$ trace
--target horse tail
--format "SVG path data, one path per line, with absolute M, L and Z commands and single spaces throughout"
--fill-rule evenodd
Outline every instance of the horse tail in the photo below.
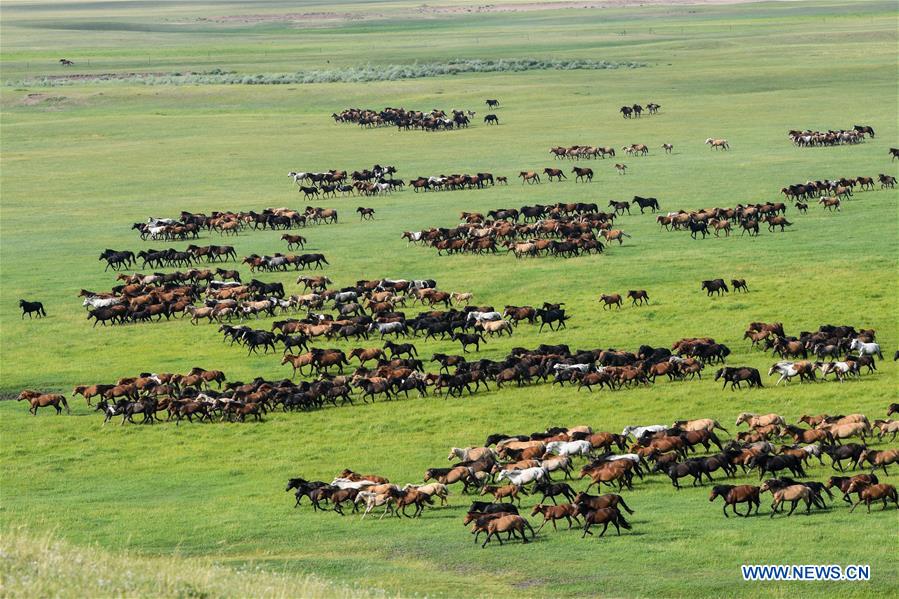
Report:
M 64 396 L 60 395 L 60 401 L 66 409 L 66 411 L 70 413 L 70 409 L 66 399 Z
M 532 538 L 536 538 L 536 533 L 530 523 L 524 518 L 522 518 L 522 521 L 526 527 L 530 530 L 532 534 Z M 893 491 L 894 495 L 895 495 L 895 490 Z
M 629 514 L 633 514 L 634 512 L 626 503 L 623 498 L 623 497 L 619 496 L 619 500 L 618 502 Z
M 631 530 L 632 526 L 627 522 L 623 515 L 619 512 L 617 516 L 617 523 L 621 526 L 627 530 Z
M 728 436 L 732 436 L 731 435 L 728 430 L 721 425 L 718 421 L 714 421 L 713 428 L 714 429 L 722 430 L 724 432 L 728 434 Z

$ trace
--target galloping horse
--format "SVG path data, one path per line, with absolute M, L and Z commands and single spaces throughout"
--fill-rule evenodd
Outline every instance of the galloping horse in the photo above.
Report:
M 30 405 L 29 412 L 36 416 L 36 412 L 39 407 L 53 406 L 56 410 L 58 415 L 62 413 L 61 403 L 69 414 L 70 410 L 65 397 L 59 394 L 45 394 L 35 391 L 26 389 L 19 394 L 17 401 L 27 400 Z
M 39 318 L 47 315 L 41 302 L 32 302 L 19 299 L 19 307 L 23 310 L 22 319 L 27 314 L 31 320 L 32 313 L 36 313 Z

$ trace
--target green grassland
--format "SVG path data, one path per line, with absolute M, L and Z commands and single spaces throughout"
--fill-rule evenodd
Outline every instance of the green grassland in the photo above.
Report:
M 289 375 L 276 356 L 252 356 L 222 343 L 216 327 L 179 321 L 91 329 L 76 295 L 80 289 L 108 290 L 115 277 L 96 258 L 104 248 L 184 247 L 184 242 L 142 242 L 130 229 L 132 222 L 189 211 L 304 206 L 286 171 L 397 165 L 400 177 L 486 170 L 510 177 L 510 186 L 471 191 L 320 200 L 315 204 L 339 209 L 340 224 L 307 228 L 308 250 L 327 254 L 327 274 L 339 285 L 376 277 L 434 277 L 445 290 L 472 291 L 479 304 L 564 302 L 573 318 L 560 334 L 521 325 L 512 338 L 489 340 L 481 355 L 498 360 L 513 347 L 562 342 L 585 348 L 668 344 L 683 336 L 709 335 L 732 347 L 729 363 L 767 369 L 774 360 L 740 339 L 750 321 L 782 321 L 793 335 L 825 323 L 875 327 L 885 353 L 897 348 L 897 192 L 860 192 L 838 213 L 787 211 L 794 226 L 784 233 L 692 241 L 687 234 L 661 231 L 650 214 L 621 217 L 619 225 L 633 237 L 596 257 L 516 260 L 508 255 L 443 257 L 399 239 L 402 231 L 455 224 L 461 211 L 563 201 L 608 201 L 655 195 L 667 211 L 778 199 L 781 186 L 809 179 L 897 172 L 886 151 L 897 144 L 895 4 L 887 2 L 779 3 L 416 16 L 414 3 L 360 3 L 321 11 L 379 13 L 383 18 L 295 27 L 283 22 L 203 22 L 198 17 L 295 12 L 290 3 L 4 3 L 2 24 L 0 278 L 0 391 L 8 398 L 24 387 L 69 391 L 74 384 L 104 382 L 142 371 L 185 371 L 194 366 L 223 369 L 232 380 Z M 778 412 L 793 420 L 803 413 L 860 411 L 879 419 L 897 394 L 897 365 L 884 360 L 876 374 L 843 384 L 800 385 L 731 393 L 709 379 L 608 393 L 538 385 L 454 399 L 413 399 L 298 414 L 273 414 L 260 424 L 107 426 L 78 398 L 71 416 L 27 415 L 24 403 L 0 403 L 0 514 L 5 538 L 19 525 L 69 542 L 153 558 L 170 555 L 240 570 L 257 567 L 304 582 L 305 575 L 405 595 L 781 596 L 798 592 L 791 584 L 741 582 L 740 563 L 871 563 L 871 583 L 804 583 L 802 595 L 896 596 L 896 512 L 851 515 L 842 506 L 809 517 L 724 519 L 703 488 L 677 492 L 658 475 L 638 483 L 626 499 L 635 510 L 630 534 L 582 541 L 577 532 L 542 532 L 536 544 L 478 549 L 460 523 L 468 497 L 453 496 L 450 507 L 430 510 L 419 521 L 372 521 L 295 509 L 282 487 L 289 476 L 327 478 L 345 467 L 380 473 L 397 482 L 418 481 L 426 467 L 445 465 L 447 447 L 480 444 L 489 432 L 526 433 L 553 425 L 591 424 L 600 431 L 690 417 L 716 417 L 731 429 L 738 411 Z M 73 72 L 198 72 L 216 68 L 256 73 L 475 58 L 591 59 L 646 63 L 638 69 L 475 74 L 391 82 L 271 86 L 146 86 L 131 82 L 27 88 L 25 78 L 65 72 L 54 62 L 63 56 L 76 61 Z M 327 116 L 348 106 L 461 107 L 479 112 L 471 129 L 433 134 L 337 125 Z M 552 166 L 551 145 L 622 145 L 640 142 L 652 148 L 646 158 L 627 158 L 628 176 L 617 176 L 610 161 L 590 161 L 595 182 L 522 186 L 513 176 L 520 170 Z M 872 124 L 878 137 L 858 146 L 798 149 L 786 140 L 787 129 L 848 127 Z M 204 233 L 200 243 L 234 243 L 240 256 L 284 251 L 279 232 L 246 231 L 232 241 Z M 647 288 L 651 306 L 600 311 L 597 294 Z M 753 292 L 709 299 L 698 288 L 702 278 L 746 277 Z M 661 103 L 660 115 L 625 122 L 616 112 L 623 103 Z M 42 300 L 51 316 L 43 321 L 20 320 L 18 298 Z M 499 128 L 480 124 L 486 97 L 500 97 Z M 454 343 L 416 341 L 422 355 L 458 349 Z M 733 150 L 715 153 L 701 143 L 708 137 L 727 137 Z M 376 207 L 376 221 L 360 223 L 352 212 L 359 205 Z M 261 275 L 297 292 L 294 273 Z M 825 480 L 831 468 L 814 466 L 811 477 Z M 669 157 L 658 148 L 664 141 L 676 145 Z

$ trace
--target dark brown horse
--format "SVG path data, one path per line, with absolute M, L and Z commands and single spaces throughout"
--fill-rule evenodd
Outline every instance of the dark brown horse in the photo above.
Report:
M 648 292 L 645 290 L 628 290 L 627 297 L 632 300 L 632 305 L 640 305 L 644 303 L 648 304 L 649 302 Z
M 602 294 L 599 299 L 604 302 L 603 309 L 611 309 L 614 305 L 620 310 L 622 303 L 622 299 L 620 294 Z

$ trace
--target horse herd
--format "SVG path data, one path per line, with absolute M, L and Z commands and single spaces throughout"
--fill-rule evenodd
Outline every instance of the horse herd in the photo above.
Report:
M 786 218 L 785 213 L 788 207 L 782 202 L 767 202 L 763 204 L 739 204 L 731 208 L 706 208 L 690 211 L 681 210 L 657 216 L 656 221 L 660 227 L 670 231 L 688 231 L 693 239 L 704 239 L 713 233 L 718 238 L 722 233 L 728 238 L 736 227 L 742 228 L 741 237 L 748 233 L 750 237 L 759 236 L 761 225 L 766 224 L 770 233 L 774 232 L 779 228 L 781 232 L 795 223 Z
M 435 108 L 428 112 L 388 107 L 381 110 L 350 108 L 331 115 L 336 123 L 352 123 L 364 128 L 394 126 L 401 131 L 417 130 L 431 132 L 467 128 L 475 115 L 474 111 L 453 109 L 448 113 L 444 110 Z M 495 115 L 486 115 L 485 123 L 498 122 Z
M 623 118 L 627 119 L 634 118 L 640 118 L 644 110 L 643 106 L 639 104 L 634 104 L 630 106 L 625 105 L 620 108 L 619 111 Z M 646 111 L 650 116 L 658 113 L 661 107 L 660 105 L 651 102 L 646 105 Z
M 397 172 L 396 167 L 389 165 L 383 166 L 376 164 L 370 169 L 356 170 L 349 173 L 345 170 L 338 170 L 334 169 L 323 172 L 303 171 L 289 171 L 288 176 L 297 186 L 297 191 L 304 194 L 304 198 L 325 197 L 336 197 L 339 192 L 342 196 L 352 195 L 369 196 L 384 195 L 405 187 L 405 182 L 401 179 L 397 179 L 392 176 Z
M 382 520 L 385 516 L 419 518 L 427 508 L 447 507 L 451 486 L 461 485 L 461 493 L 489 497 L 490 501 L 472 500 L 463 519 L 477 543 L 481 534 L 486 534 L 482 548 L 495 539 L 503 545 L 502 533 L 529 543 L 549 523 L 557 533 L 559 521 L 581 528 L 581 539 L 592 534 L 591 527 L 601 525 L 600 538 L 613 525 L 618 535 L 633 528 L 626 518 L 636 512 L 620 493 L 655 475 L 666 476 L 677 491 L 683 489 L 680 479 L 691 479 L 691 488 L 711 483 L 708 502 L 723 499 L 722 514 L 729 518 L 728 507 L 738 516 L 758 515 L 763 493 L 771 493 L 772 502 L 769 517 L 786 512 L 789 517 L 803 502 L 809 515 L 812 508 L 830 511 L 835 489 L 852 512 L 863 503 L 869 512 L 872 505 L 899 505 L 895 486 L 880 482 L 874 471 L 899 462 L 899 449 L 872 450 L 866 443 L 878 429 L 877 439 L 899 432 L 899 420 L 879 419 L 872 425 L 864 414 L 834 415 L 802 415 L 796 424 L 788 424 L 780 414 L 755 414 L 740 412 L 734 424 L 750 427 L 724 443 L 717 432 L 732 434 L 715 419 L 676 420 L 672 425 L 658 424 L 625 427 L 620 434 L 594 430 L 591 426 L 551 427 L 542 432 L 519 435 L 492 433 L 481 446 L 452 447 L 447 458 L 452 465 L 427 468 L 420 482 L 397 485 L 381 474 L 361 474 L 345 468 L 329 482 L 298 477 L 289 479 L 285 491 L 294 493 L 294 507 L 300 507 L 307 497 L 314 511 L 360 514 L 363 520 L 377 509 Z M 825 454 L 838 474 L 823 482 L 790 478 L 807 478 L 806 468 L 814 458 L 822 465 Z M 732 478 L 757 472 L 760 485 L 716 484 L 713 472 Z M 543 520 L 535 531 L 521 505 L 522 497 L 535 497 L 529 515 Z M 844 477 L 846 461 L 851 471 L 871 466 L 872 471 Z M 590 495 L 591 487 L 609 487 L 616 492 L 600 495 Z M 587 477 L 589 483 L 579 492 L 573 485 Z M 864 443 L 842 443 L 858 435 Z M 887 415 L 899 411 L 899 405 L 892 404 Z M 748 505 L 745 514 L 738 509 L 742 503 Z
M 302 212 L 289 208 L 267 208 L 259 212 L 252 211 L 226 212 L 215 211 L 208 215 L 183 211 L 178 219 L 150 217 L 146 223 L 134 223 L 131 229 L 139 231 L 141 240 L 174 240 L 197 239 L 201 230 L 216 231 L 223 235 L 237 235 L 244 228 L 251 227 L 255 230 L 260 229 L 290 229 L 294 227 L 338 222 L 336 209 L 307 206 Z
M 874 139 L 874 128 L 864 125 L 855 125 L 852 129 L 846 130 L 833 130 L 823 131 L 801 130 L 789 130 L 788 135 L 791 142 L 798 147 L 811 147 L 832 146 L 846 144 L 858 144 L 865 140 L 866 134 Z
M 809 206 L 802 200 L 811 200 L 818 199 L 819 203 L 827 207 L 828 202 L 837 202 L 838 206 L 840 200 L 849 200 L 853 195 L 853 190 L 857 185 L 862 191 L 874 189 L 875 181 L 874 177 L 861 176 L 853 178 L 842 177 L 834 180 L 827 179 L 793 184 L 781 188 L 780 193 L 790 200 L 796 200 L 796 206 L 800 212 L 805 212 Z M 890 175 L 880 174 L 877 180 L 881 185 L 881 189 L 894 188 L 896 183 L 896 178 Z
M 613 228 L 614 219 L 625 210 L 629 212 L 631 203 L 610 201 L 613 212 L 600 212 L 596 203 L 560 203 L 553 205 L 524 206 L 520 208 L 495 209 L 487 212 L 462 212 L 461 217 L 462 223 L 452 228 L 434 228 L 417 231 L 405 231 L 401 236 L 410 243 L 428 245 L 437 249 L 438 255 L 459 253 L 496 254 L 502 246 L 516 258 L 550 255 L 560 257 L 572 257 L 584 254 L 605 252 L 606 244 L 617 241 L 620 245 L 631 236 L 620 229 Z M 635 196 L 633 203 L 655 211 L 658 207 L 657 199 Z

